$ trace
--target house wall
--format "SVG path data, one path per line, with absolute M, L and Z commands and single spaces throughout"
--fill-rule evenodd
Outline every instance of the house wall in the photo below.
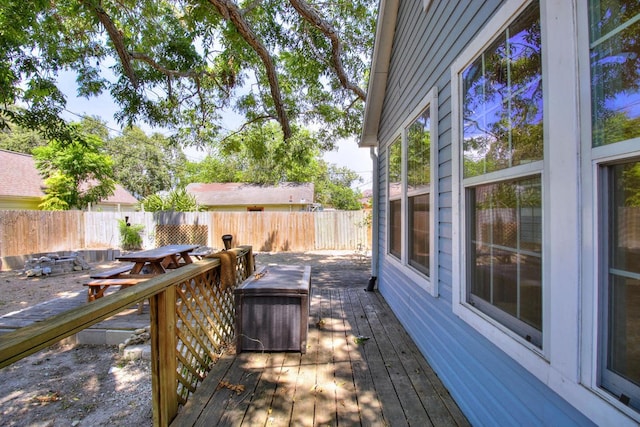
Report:
M 7 197 L 2 197 L 0 200 L 0 210 L 39 210 L 38 206 L 41 202 L 41 199 L 31 199 Z
M 456 2 L 432 2 L 427 12 L 423 11 L 423 2 L 399 2 L 398 17 L 384 103 L 378 135 L 379 145 L 379 259 L 378 288 L 473 425 L 592 425 L 591 421 L 518 362 L 456 315 L 452 307 L 453 269 L 453 255 L 452 132 L 451 65 L 503 2 L 497 0 Z M 437 255 L 438 297 L 432 297 L 386 254 L 388 226 L 386 183 L 387 165 L 387 147 L 398 135 L 402 124 L 434 86 L 438 88 L 437 122 L 438 126 L 437 233 L 437 246 L 434 251 Z
M 87 208 L 87 211 L 92 212 L 129 212 L 137 210 L 137 205 L 133 204 L 113 204 L 97 203 Z

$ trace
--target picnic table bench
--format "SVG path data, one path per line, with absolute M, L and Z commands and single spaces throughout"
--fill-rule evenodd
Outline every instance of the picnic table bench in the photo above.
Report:
M 131 265 L 126 265 L 112 269 L 91 274 L 89 278 L 96 279 L 106 279 L 115 278 L 119 276 L 124 273 L 127 273 L 133 268 L 134 264 L 129 264 Z
M 93 301 L 104 296 L 105 291 L 111 286 L 118 286 L 122 289 L 143 282 L 156 275 L 165 273 L 167 268 L 177 268 L 192 263 L 189 253 L 199 245 L 167 245 L 154 249 L 130 253 L 115 258 L 120 261 L 131 261 L 129 264 L 106 271 L 95 273 L 90 276 L 93 280 L 85 284 L 88 288 L 88 302 Z
M 121 289 L 146 281 L 149 278 L 108 278 L 102 279 L 95 280 L 83 285 L 88 287 L 88 302 L 93 301 L 104 296 L 104 292 L 111 286 L 120 286 Z

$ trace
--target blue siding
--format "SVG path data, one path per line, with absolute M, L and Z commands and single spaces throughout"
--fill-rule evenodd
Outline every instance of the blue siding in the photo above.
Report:
M 460 2 L 434 1 L 426 14 L 422 9 L 422 1 L 400 1 L 386 94 L 378 137 L 381 144 L 379 152 L 380 215 L 379 220 L 379 289 L 402 323 L 473 425 L 532 425 L 592 425 L 589 420 L 452 312 L 452 212 L 451 97 L 450 65 L 501 4 L 499 0 Z M 438 205 L 437 219 L 439 298 L 434 298 L 414 283 L 393 264 L 386 261 L 387 206 L 386 191 L 386 147 L 398 133 L 401 124 L 435 85 L 438 89 Z

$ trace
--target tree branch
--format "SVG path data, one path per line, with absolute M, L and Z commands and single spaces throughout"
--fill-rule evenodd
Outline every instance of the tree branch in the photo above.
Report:
M 125 74 L 136 89 L 137 87 L 137 81 L 131 61 L 131 57 L 125 46 L 124 39 L 122 33 L 118 30 L 116 26 L 104 9 L 94 2 L 86 0 L 82 0 L 82 3 L 94 11 L 98 19 L 104 27 L 113 43 L 122 64 Z
M 265 116 L 260 116 L 256 117 L 251 120 L 247 121 L 241 125 L 241 127 L 235 131 L 227 135 L 219 141 L 221 143 L 234 136 L 238 134 L 241 134 L 244 130 L 246 128 L 252 124 L 259 121 L 269 119 L 273 119 L 273 117 L 268 115 L 263 115 Z
M 292 136 L 289 120 L 282 99 L 276 70 L 270 54 L 266 48 L 244 18 L 241 11 L 236 4 L 229 0 L 208 0 L 218 11 L 224 19 L 233 24 L 243 38 L 259 56 L 265 68 L 270 86 L 271 96 L 273 100 L 277 116 L 283 131 L 284 139 L 287 140 Z
M 323 33 L 323 34 L 330 39 L 332 47 L 332 63 L 338 78 L 344 88 L 354 92 L 362 101 L 366 101 L 366 93 L 357 85 L 350 81 L 344 68 L 341 57 L 342 51 L 342 42 L 336 31 L 330 23 L 325 20 L 307 3 L 303 0 L 289 0 L 291 4 L 300 15 L 308 22 Z

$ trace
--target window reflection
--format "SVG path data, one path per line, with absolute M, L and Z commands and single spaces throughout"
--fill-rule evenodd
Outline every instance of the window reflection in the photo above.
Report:
M 543 155 L 543 109 L 539 5 L 535 3 L 527 8 L 487 50 L 463 71 L 463 123 L 464 177 L 470 177 L 542 159 Z
M 388 186 L 388 196 L 390 200 L 389 205 L 389 252 L 396 257 L 401 258 L 401 241 L 402 219 L 401 204 L 402 186 L 402 158 L 401 139 L 397 138 L 389 147 L 388 176 L 389 181 Z
M 640 161 L 613 166 L 611 172 L 610 228 L 610 250 L 608 298 L 608 349 L 607 368 L 635 384 L 640 386 Z
M 469 301 L 481 310 L 511 325 L 513 329 L 536 344 L 541 346 L 542 314 L 542 223 L 541 182 L 540 177 L 531 178 L 478 186 L 469 190 L 470 205 L 474 210 L 470 218 L 470 234 L 472 238 L 470 246 L 471 259 L 469 275 L 471 283 Z M 503 319 L 506 314 L 519 321 L 521 325 Z
M 409 227 L 412 231 L 409 235 L 409 263 L 423 273 L 429 275 L 429 204 L 429 194 L 425 194 L 418 196 L 410 197 L 408 201 L 409 205 Z
M 402 216 L 401 209 L 401 200 L 391 200 L 389 205 L 390 210 L 389 214 L 390 216 L 389 249 L 390 253 L 398 258 L 401 258 L 401 220 Z
M 431 171 L 430 160 L 431 151 L 430 118 L 430 110 L 428 107 L 407 129 L 406 133 L 407 143 L 407 157 L 408 211 L 408 254 L 409 264 L 427 275 L 429 274 L 429 209 L 430 175 Z
M 401 152 L 401 141 L 399 137 L 389 146 L 389 169 L 388 173 L 389 183 L 389 197 L 400 197 L 401 172 L 402 159 Z
M 423 189 L 428 186 L 430 179 L 430 113 L 428 108 L 407 129 L 407 147 L 408 152 L 407 159 L 408 174 L 407 178 L 409 191 Z
M 639 137 L 640 133 L 640 42 L 640 3 L 636 0 L 624 1 L 591 1 L 589 7 L 591 38 L 592 118 L 593 146 L 599 146 Z

